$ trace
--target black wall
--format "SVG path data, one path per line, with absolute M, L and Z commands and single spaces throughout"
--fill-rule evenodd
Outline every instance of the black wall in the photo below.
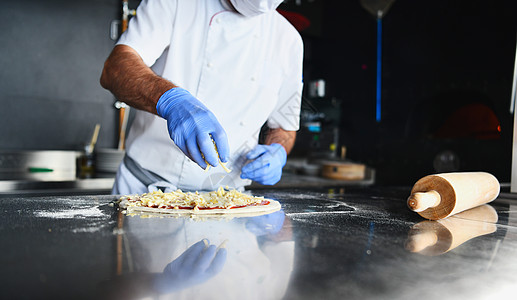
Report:
M 108 0 L 77 1 L 71 0 L 7 0 L 2 2 L 0 15 L 0 150 L 22 149 L 80 149 L 82 144 L 90 140 L 96 122 L 102 125 L 98 143 L 99 147 L 115 147 L 117 136 L 116 130 L 117 112 L 113 106 L 114 98 L 98 84 L 103 64 L 114 44 L 109 35 L 110 21 L 119 18 L 120 1 Z
M 347 146 L 348 158 L 363 162 L 377 169 L 377 179 L 380 184 L 411 184 L 421 177 L 435 172 L 433 161 L 437 154 L 446 150 L 456 153 L 459 163 L 458 171 L 469 171 L 480 170 L 491 172 L 502 181 L 510 181 L 511 148 L 513 125 L 513 116 L 509 114 L 511 88 L 515 53 L 517 21 L 513 13 L 517 10 L 517 1 L 464 0 L 458 1 L 427 1 L 397 0 L 383 19 L 382 121 L 378 124 L 375 119 L 376 47 L 376 19 L 363 9 L 358 1 L 324 1 L 321 18 L 313 18 L 319 30 L 302 32 L 306 46 L 305 81 L 318 78 L 327 79 L 328 95 L 342 100 L 341 143 Z M 501 139 L 483 140 L 471 138 L 457 139 L 430 139 L 428 130 L 435 121 L 449 115 L 458 104 L 482 98 L 495 112 L 501 123 Z M 303 12 L 303 5 L 310 6 L 309 2 L 303 1 L 302 10 L 290 0 L 289 7 Z

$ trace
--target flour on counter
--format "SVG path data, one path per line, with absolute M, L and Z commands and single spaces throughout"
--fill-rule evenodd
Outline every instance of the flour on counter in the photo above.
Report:
M 37 211 L 33 214 L 38 217 L 50 218 L 59 219 L 84 218 L 95 217 L 103 217 L 107 216 L 99 209 L 99 206 L 93 206 L 93 207 L 73 209 L 60 210 L 50 211 Z
M 301 194 L 294 194 L 290 195 L 290 198 L 298 200 L 301 199 L 321 199 L 322 197 L 326 197 L 326 194 L 318 193 L 320 194 L 309 193 L 305 194 L 299 193 Z
M 335 214 L 339 214 L 350 213 L 353 211 L 314 211 L 312 212 L 306 212 L 290 213 L 286 213 L 286 216 L 292 217 L 311 216 L 324 214 L 326 215 Z
M 99 231 L 104 227 L 102 226 L 93 226 L 89 227 L 75 228 L 71 230 L 74 233 L 91 233 Z

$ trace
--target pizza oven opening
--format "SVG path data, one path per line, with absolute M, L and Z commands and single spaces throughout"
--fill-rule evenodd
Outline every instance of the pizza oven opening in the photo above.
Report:
M 408 136 L 418 139 L 432 139 L 436 140 L 447 139 L 476 140 L 491 140 L 501 138 L 501 124 L 495 110 L 494 104 L 487 95 L 478 91 L 458 90 L 438 93 L 430 97 L 416 105 L 408 119 L 407 128 L 407 132 Z
M 421 148 L 428 160 L 425 164 L 432 163 L 433 172 L 444 172 L 465 171 L 482 168 L 482 158 L 490 148 L 502 138 L 502 132 L 501 123 L 496 111 L 495 105 L 488 95 L 480 91 L 466 90 L 453 90 L 435 94 L 416 105 L 411 114 L 406 125 L 407 135 L 410 139 L 419 141 L 426 146 Z
M 443 139 L 458 138 L 462 139 L 466 138 L 475 139 L 499 139 L 501 136 L 501 124 L 493 109 L 484 103 L 475 102 L 463 105 L 450 112 L 447 118 L 443 122 L 436 124 L 432 124 L 437 127 L 429 134 L 434 138 Z

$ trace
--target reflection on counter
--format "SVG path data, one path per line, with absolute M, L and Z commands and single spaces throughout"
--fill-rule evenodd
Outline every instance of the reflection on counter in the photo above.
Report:
M 207 299 L 214 295 L 222 299 L 281 299 L 285 294 L 293 268 L 294 258 L 294 243 L 290 225 L 282 210 L 267 215 L 229 219 L 208 217 L 201 219 L 141 216 L 120 216 L 125 220 L 118 223 L 116 230 L 122 241 L 117 247 L 117 254 L 123 258 L 117 260 L 117 273 L 121 275 L 103 283 L 103 292 L 111 298 L 122 299 L 160 295 L 160 299 L 166 298 L 183 299 Z M 118 228 L 122 223 L 124 228 Z
M 405 247 L 408 251 L 430 256 L 440 255 L 454 249 L 467 241 L 477 237 L 493 233 L 497 229 L 496 225 L 498 220 L 498 216 L 496 210 L 491 206 L 486 204 L 457 214 L 448 218 L 435 221 L 423 221 L 413 226 L 409 232 Z

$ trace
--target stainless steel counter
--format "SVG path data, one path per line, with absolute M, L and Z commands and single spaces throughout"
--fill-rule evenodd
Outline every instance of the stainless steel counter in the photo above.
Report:
M 0 262 L 2 266 L 0 299 L 56 298 L 77 299 L 97 299 L 101 298 L 138 299 L 149 297 L 165 299 L 483 299 L 506 297 L 517 289 L 517 198 L 504 194 L 480 213 L 453 217 L 441 222 L 426 221 L 406 208 L 405 201 L 410 188 L 348 188 L 301 190 L 260 190 L 253 193 L 281 201 L 284 210 L 267 216 L 227 219 L 123 216 L 110 204 L 116 197 L 102 196 L 7 197 L 0 199 Z M 204 238 L 209 246 L 204 250 Z

